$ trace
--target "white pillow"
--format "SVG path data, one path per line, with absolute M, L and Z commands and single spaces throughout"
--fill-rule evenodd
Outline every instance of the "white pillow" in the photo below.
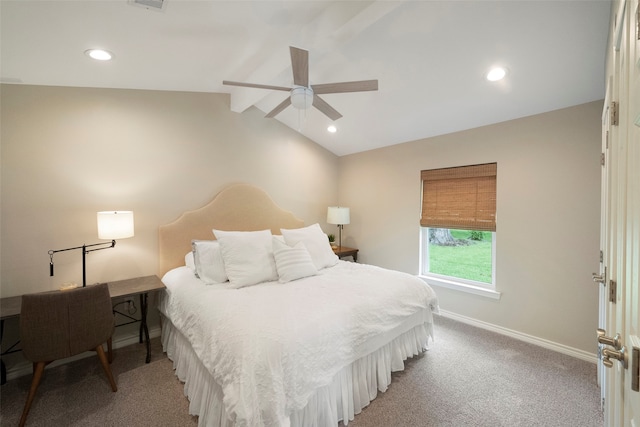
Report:
M 195 271 L 195 263 L 194 254 L 193 250 L 185 254 L 185 266 L 189 267 L 190 269 Z
M 317 270 L 313 262 L 309 253 L 303 243 L 299 241 L 293 248 L 273 236 L 273 244 L 274 256 L 276 264 L 277 272 L 279 276 L 279 282 L 284 283 L 317 274 Z
M 272 237 L 270 230 L 255 231 L 249 232 L 212 230 L 220 245 L 225 271 L 229 279 L 232 288 L 239 288 L 264 282 L 277 280 L 278 276 L 273 254 Z
M 208 241 L 202 240 L 192 240 L 193 255 L 196 275 L 206 284 L 223 283 L 228 280 L 224 265 L 219 242 L 212 240 Z
M 332 250 L 327 236 L 317 223 L 306 227 L 297 229 L 280 229 L 287 245 L 292 247 L 299 242 L 302 242 L 308 251 L 312 259 L 314 264 L 318 270 L 335 265 L 338 261 L 338 258 Z

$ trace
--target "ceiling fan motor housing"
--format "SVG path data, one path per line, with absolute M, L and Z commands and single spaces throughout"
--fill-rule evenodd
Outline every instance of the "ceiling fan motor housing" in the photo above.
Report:
M 299 86 L 295 87 L 291 90 L 291 103 L 295 108 L 305 110 L 311 108 L 313 101 L 313 89 L 306 87 Z

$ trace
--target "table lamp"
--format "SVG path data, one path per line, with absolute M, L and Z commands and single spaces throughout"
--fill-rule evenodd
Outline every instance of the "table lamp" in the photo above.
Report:
M 339 245 L 340 249 L 342 248 L 341 241 L 341 234 L 343 226 L 350 223 L 350 212 L 349 208 L 345 207 L 339 207 L 328 207 L 327 214 L 327 223 L 337 225 L 339 230 Z

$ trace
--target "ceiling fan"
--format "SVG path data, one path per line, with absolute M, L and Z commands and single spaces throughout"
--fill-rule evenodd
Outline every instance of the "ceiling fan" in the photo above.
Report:
M 313 106 L 334 121 L 342 117 L 342 115 L 317 95 L 324 94 L 369 91 L 378 90 L 378 80 L 369 80 L 309 85 L 309 66 L 308 59 L 309 51 L 290 46 L 290 53 L 293 73 L 294 87 L 288 87 L 230 81 L 224 80 L 222 84 L 227 85 L 285 91 L 289 91 L 290 95 L 264 117 L 270 118 L 274 117 L 290 105 L 300 109 L 308 109 Z

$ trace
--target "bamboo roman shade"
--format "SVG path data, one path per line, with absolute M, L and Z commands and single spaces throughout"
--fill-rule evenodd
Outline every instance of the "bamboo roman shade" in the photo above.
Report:
M 496 231 L 496 185 L 497 163 L 430 170 L 421 171 L 422 187 L 422 211 L 420 224 L 424 227 L 492 231 Z

